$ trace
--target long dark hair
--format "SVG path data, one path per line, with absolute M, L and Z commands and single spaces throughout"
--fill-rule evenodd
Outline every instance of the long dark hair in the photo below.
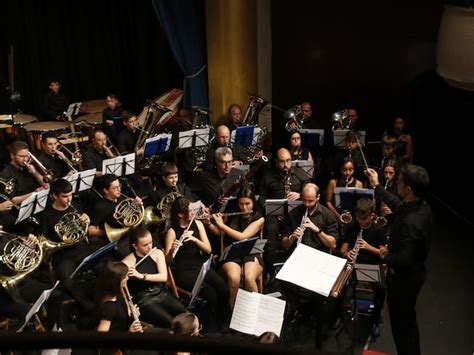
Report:
M 171 209 L 171 226 L 175 229 L 180 226 L 179 221 L 180 217 L 179 214 L 187 214 L 189 208 L 190 200 L 184 196 L 179 196 L 173 203 Z
M 96 292 L 96 305 L 99 306 L 103 303 L 106 298 L 121 297 L 121 282 L 128 272 L 128 266 L 121 262 L 115 262 L 109 261 L 105 266 L 99 276 L 97 283 L 98 286 Z

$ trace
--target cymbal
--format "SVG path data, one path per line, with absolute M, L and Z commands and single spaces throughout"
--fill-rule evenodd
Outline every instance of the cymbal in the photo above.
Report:
M 104 99 L 96 99 L 98 100 L 94 100 L 86 101 L 82 102 L 79 111 L 85 113 L 92 113 L 101 112 L 107 107 L 106 100 Z

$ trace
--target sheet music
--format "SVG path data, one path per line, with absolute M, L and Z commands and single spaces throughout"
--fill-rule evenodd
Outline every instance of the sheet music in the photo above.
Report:
M 256 144 L 258 140 L 258 138 L 261 133 L 261 128 L 258 126 L 242 126 L 237 128 L 231 132 L 231 143 L 244 147 Z
M 129 154 L 116 157 L 104 160 L 102 164 L 102 172 L 105 174 L 115 174 L 116 176 L 129 175 L 135 173 L 135 152 Z M 122 167 L 125 163 L 125 169 Z
M 172 138 L 172 134 L 159 134 L 159 135 L 149 138 L 145 140 L 144 151 L 144 157 L 152 156 L 165 152 L 169 150 L 170 144 Z
M 33 213 L 36 214 L 44 210 L 46 206 L 50 190 L 50 188 L 43 190 L 38 192 L 37 195 L 36 201 L 36 205 L 34 209 Z
M 50 189 L 48 189 L 37 192 L 33 192 L 29 197 L 22 201 L 19 211 L 17 219 L 14 224 L 17 224 L 29 217 L 44 210 L 46 206 L 48 196 Z
M 314 174 L 314 163 L 313 161 L 305 160 L 295 160 L 291 162 L 292 166 L 292 169 L 294 169 L 297 175 L 301 172 L 303 173 L 305 178 L 312 178 Z
M 188 307 L 192 307 L 197 296 L 198 296 L 207 273 L 210 269 L 212 261 L 213 255 L 211 254 L 209 258 L 206 262 L 205 261 L 201 267 L 201 268 L 195 283 L 193 287 L 191 295 L 191 299 Z
M 268 216 L 281 216 L 285 215 L 285 207 L 287 212 L 289 212 L 298 206 L 302 204 L 302 200 L 298 200 L 292 201 L 294 200 L 280 199 L 267 199 L 265 202 L 265 214 Z
M 45 290 L 42 292 L 40 296 L 33 305 L 25 317 L 25 321 L 21 327 L 17 330 L 17 334 L 18 333 L 22 332 L 24 328 L 29 321 L 33 316 L 33 315 L 37 313 L 45 301 L 47 301 L 51 294 L 57 286 L 59 283 L 59 281 L 56 281 L 55 285 L 51 289 Z
M 337 278 L 341 272 L 347 260 L 343 258 L 340 258 L 318 250 L 303 244 L 299 244 L 280 270 L 275 278 L 292 283 L 327 297 L 329 294 Z
M 223 251 L 221 256 L 218 262 L 226 261 L 230 253 L 233 258 L 238 258 L 250 255 L 259 237 L 252 237 L 252 238 L 241 240 L 234 242 L 226 247 Z
M 355 208 L 356 203 L 358 199 L 363 197 L 367 197 L 372 199 L 374 196 L 374 190 L 370 189 L 350 187 L 347 188 L 343 187 L 336 187 L 334 190 L 335 201 L 336 207 L 346 210 L 353 211 Z
M 71 103 L 68 107 L 67 111 L 66 111 L 69 116 L 74 116 L 79 114 L 79 111 L 82 104 L 82 102 L 74 102 L 76 103 Z
M 193 146 L 193 139 L 195 136 L 195 147 L 204 146 L 209 143 L 209 138 L 210 128 L 204 128 L 200 129 L 196 129 L 185 131 L 179 132 L 179 149 L 192 148 Z
M 72 279 L 83 266 L 88 263 L 95 258 L 107 253 L 113 249 L 117 245 L 118 241 L 119 240 L 112 242 L 102 247 L 96 251 L 89 255 L 84 258 L 69 277 L 70 278 Z
M 355 263 L 356 276 L 358 281 L 377 282 L 382 282 L 382 279 L 380 265 L 364 264 L 359 264 Z
M 231 320 L 230 328 L 246 334 L 252 334 L 258 336 L 267 331 L 271 331 L 280 336 L 284 316 L 285 301 L 265 295 L 253 292 L 253 294 L 242 289 L 239 289 L 237 295 Z
M 97 171 L 96 167 L 92 169 L 86 170 L 79 173 L 79 179 L 80 184 L 78 192 L 86 190 L 92 188 L 95 177 Z

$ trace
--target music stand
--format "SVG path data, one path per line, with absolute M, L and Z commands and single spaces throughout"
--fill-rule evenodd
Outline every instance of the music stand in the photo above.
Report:
M 361 281 L 373 283 L 380 283 L 381 285 L 385 284 L 385 275 L 381 268 L 381 265 L 377 264 L 360 264 L 356 263 L 355 266 L 356 276 L 358 281 Z
M 333 131 L 333 135 L 334 145 L 336 147 L 345 147 L 345 137 L 347 132 L 351 130 L 337 130 Z M 359 141 L 361 145 L 361 146 L 365 146 L 365 142 L 366 132 L 365 130 L 361 131 L 357 131 L 359 135 Z
M 354 211 L 358 199 L 363 198 L 367 198 L 374 199 L 374 189 L 347 188 L 343 187 L 336 187 L 334 190 L 335 199 L 336 207 L 345 210 L 350 211 Z
M 304 180 L 308 179 L 312 179 L 314 175 L 314 163 L 313 161 L 305 160 L 296 160 L 292 161 L 292 167 L 297 175 L 302 177 Z
M 265 203 L 265 216 L 272 216 L 276 217 L 285 216 L 292 210 L 296 207 L 302 204 L 302 201 L 298 200 L 294 201 L 285 199 L 267 199 Z
M 144 157 L 156 156 L 157 155 L 165 152 L 169 150 L 172 134 L 161 134 L 147 139 L 146 139 L 144 147 Z
M 188 308 L 192 308 L 199 294 L 208 271 L 209 271 L 211 266 L 213 255 L 211 254 L 208 260 L 202 265 L 199 273 L 192 290 L 191 294 L 191 298 L 189 303 Z
M 223 263 L 229 261 L 240 258 L 244 258 L 246 256 L 250 255 L 259 237 L 254 237 L 252 238 L 238 241 L 234 242 L 225 248 L 219 260 L 219 263 Z
M 84 258 L 81 262 L 71 274 L 69 277 L 71 279 L 86 265 L 99 260 L 105 256 L 113 250 L 114 250 L 118 242 L 118 240 L 117 240 L 107 244 L 91 254 Z
M 80 108 L 82 104 L 82 102 L 74 102 L 76 103 L 71 103 L 68 107 L 67 112 L 66 110 L 67 115 L 71 117 L 74 116 L 78 115 L 80 111 Z
M 38 192 L 33 192 L 27 199 L 23 200 L 20 206 L 18 217 L 15 224 L 17 224 L 33 215 L 38 213 L 44 210 L 46 206 L 50 189 L 49 188 Z
M 126 155 L 104 160 L 102 163 L 102 170 L 103 174 L 114 174 L 117 176 L 121 176 L 133 174 L 135 171 L 135 152 Z
M 69 176 L 65 176 L 64 179 L 68 180 L 71 184 L 73 189 L 73 194 L 92 188 L 95 176 L 97 169 L 93 168 L 85 171 L 77 172 Z
M 202 129 L 196 129 L 180 132 L 179 133 L 179 141 L 178 148 L 180 149 L 193 148 L 205 146 L 209 145 L 209 140 L 210 128 L 204 128 Z
M 323 145 L 324 141 L 324 130 L 322 129 L 299 129 L 298 132 L 300 133 L 301 139 L 301 146 L 310 149 L 314 149 L 319 147 Z
M 231 134 L 231 143 L 244 147 L 247 147 L 258 143 L 258 138 L 262 131 L 259 126 L 242 126 L 236 128 Z

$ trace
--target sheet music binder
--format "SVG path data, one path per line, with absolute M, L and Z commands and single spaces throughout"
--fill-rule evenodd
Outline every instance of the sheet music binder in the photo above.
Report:
M 276 216 L 274 217 L 284 216 L 292 210 L 303 203 L 299 200 L 294 201 L 286 199 L 267 199 L 265 203 L 265 215 L 268 216 Z
M 323 145 L 324 141 L 324 130 L 322 129 L 299 129 L 298 132 L 300 133 L 301 139 L 301 147 L 305 147 L 310 149 L 319 147 Z
M 144 157 L 155 156 L 161 153 L 163 153 L 169 150 L 172 134 L 160 134 L 160 135 L 146 139 L 144 149 Z
M 251 238 L 234 242 L 230 245 L 225 248 L 219 260 L 220 263 L 233 260 L 238 258 L 242 258 L 250 255 L 259 237 L 255 237 Z
M 178 148 L 181 149 L 192 148 L 204 146 L 208 145 L 209 141 L 210 128 L 204 128 L 202 129 L 196 129 L 185 131 L 179 132 L 179 141 Z
M 121 176 L 133 174 L 135 171 L 135 152 L 129 154 L 108 159 L 105 159 L 102 163 L 102 172 L 105 174 L 114 174 L 117 176 Z
M 118 240 L 110 243 L 102 247 L 96 251 L 84 258 L 69 277 L 70 278 L 72 279 L 84 266 L 92 263 L 95 262 L 103 257 L 112 251 L 116 246 L 118 242 Z
M 313 178 L 314 174 L 314 162 L 309 160 L 295 160 L 291 162 L 292 166 L 292 169 L 294 169 L 296 173 L 299 177 L 301 173 L 303 178 L 309 179 Z
M 206 262 L 205 261 L 201 267 L 201 268 L 191 293 L 191 298 L 189 303 L 188 308 L 192 308 L 198 296 L 201 289 L 207 273 L 210 269 L 213 257 L 212 253 L 209 258 Z
M 355 266 L 356 276 L 358 281 L 363 281 L 367 282 L 385 284 L 385 274 L 382 270 L 382 266 L 378 264 L 360 264 L 356 263 Z
M 347 188 L 343 187 L 336 187 L 334 190 L 335 199 L 336 207 L 345 210 L 350 211 L 354 211 L 358 199 L 363 198 L 374 198 L 374 189 Z

